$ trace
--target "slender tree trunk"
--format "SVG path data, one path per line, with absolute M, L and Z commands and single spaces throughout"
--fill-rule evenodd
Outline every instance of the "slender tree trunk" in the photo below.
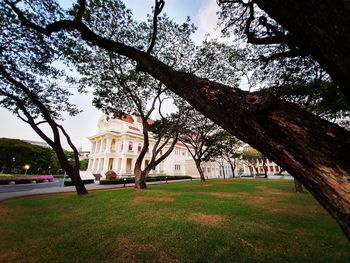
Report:
M 231 168 L 232 173 L 232 177 L 235 178 L 235 166 L 230 159 L 229 161 L 228 159 L 228 162 Z
M 134 172 L 135 180 L 135 188 L 138 189 L 145 189 L 147 188 L 146 181 L 146 175 L 143 170 L 142 172 L 141 166 L 141 162 L 137 160 L 135 164 Z
M 88 192 L 81 178 L 79 173 L 79 169 L 74 168 L 67 160 L 67 163 L 63 162 L 61 163 L 60 161 L 61 166 L 67 174 L 72 181 L 76 189 L 77 194 L 80 195 L 84 195 L 88 194 Z M 58 159 L 60 160 L 59 157 Z
M 224 179 L 225 181 L 226 177 L 225 170 L 223 165 L 221 166 Z
M 201 182 L 205 182 L 206 180 L 202 169 L 200 165 L 200 162 L 196 161 L 195 164 L 196 162 L 196 167 L 200 175 Z
M 295 192 L 296 191 L 298 193 L 304 193 L 303 186 L 297 179 L 294 179 Z
M 262 159 L 263 164 L 264 176 L 266 178 L 268 178 L 267 171 L 266 159 L 264 156 Z
M 248 165 L 249 170 L 250 172 L 250 174 L 253 178 L 254 174 L 254 171 L 252 166 L 250 165 Z
M 55 152 L 57 156 L 59 162 L 62 168 L 67 174 L 72 181 L 76 189 L 78 195 L 84 195 L 88 194 L 88 192 L 80 176 L 79 167 L 73 167 L 71 163 L 69 163 L 69 162 L 64 154 L 64 152 L 60 145 L 57 148 L 53 147 L 53 149 Z

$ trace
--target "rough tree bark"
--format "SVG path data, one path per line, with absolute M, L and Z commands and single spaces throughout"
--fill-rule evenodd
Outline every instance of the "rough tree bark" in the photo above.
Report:
M 337 221 L 350 241 L 350 132 L 301 109 L 294 104 L 283 102 L 272 96 L 262 92 L 250 93 L 197 77 L 195 75 L 182 72 L 178 72 L 151 56 L 134 48 L 98 36 L 81 22 L 81 17 L 84 12 L 84 1 L 80 1 L 82 5 L 75 20 L 66 20 L 49 25 L 43 28 L 29 22 L 16 10 L 24 25 L 31 27 L 49 36 L 54 32 L 62 30 L 77 29 L 83 39 L 109 51 L 118 53 L 136 61 L 139 69 L 148 73 L 165 84 L 172 91 L 186 100 L 195 108 L 238 138 L 248 143 L 295 176 L 325 208 Z M 328 47 L 336 53 L 338 43 L 334 43 L 334 48 L 320 39 L 320 45 L 322 52 L 327 52 Z M 292 6 L 295 1 L 274 1 L 260 0 L 269 6 L 271 2 L 275 5 L 280 6 L 287 2 Z M 340 17 L 346 9 L 335 15 L 326 24 L 333 24 L 333 19 Z M 302 24 L 303 19 L 298 16 L 292 18 L 288 16 L 293 21 Z M 305 1 L 295 0 L 302 5 L 305 11 Z M 316 43 L 320 38 L 316 36 L 312 43 Z M 327 68 L 327 61 L 319 60 Z M 336 67 L 340 63 L 328 61 Z M 350 27 L 348 24 L 345 32 L 350 31 Z M 345 50 L 350 48 L 349 41 Z M 341 60 L 341 56 L 336 55 L 337 59 Z M 347 72 L 350 67 L 344 66 Z M 287 5 L 286 12 L 290 9 Z M 344 28 L 342 24 L 340 28 Z
M 304 193 L 303 186 L 297 179 L 294 179 L 294 181 L 295 191 L 299 193 Z
M 306 1 L 302 0 L 256 0 L 257 5 L 273 18 L 292 34 L 296 44 L 314 57 L 331 76 L 333 80 L 337 83 L 346 97 L 350 99 L 350 38 L 350 2 L 346 0 L 310 0 Z

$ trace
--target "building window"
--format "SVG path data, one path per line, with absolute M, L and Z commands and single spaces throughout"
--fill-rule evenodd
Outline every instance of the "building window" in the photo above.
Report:
M 138 145 L 138 152 L 142 152 L 141 151 L 142 146 L 140 142 Z
M 275 166 L 275 171 L 278 172 L 280 171 L 279 166 Z
M 129 142 L 128 150 L 131 151 L 133 150 L 133 142 Z
M 177 164 L 175 164 L 175 170 L 177 171 L 181 170 L 181 165 Z
M 270 173 L 271 172 L 273 172 L 273 166 L 269 166 Z
M 123 142 L 121 142 L 120 152 L 121 151 L 123 151 Z

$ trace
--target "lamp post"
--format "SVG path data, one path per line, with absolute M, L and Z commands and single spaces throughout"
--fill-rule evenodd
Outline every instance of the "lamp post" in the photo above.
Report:
M 11 174 L 11 170 L 15 167 L 14 166 L 16 159 L 15 157 L 12 157 L 12 164 L 10 172 Z
M 51 165 L 50 167 L 49 165 L 48 170 L 49 176 L 51 173 Z
M 30 167 L 31 166 L 27 164 L 24 166 L 25 172 L 25 174 L 26 176 L 27 172 Z

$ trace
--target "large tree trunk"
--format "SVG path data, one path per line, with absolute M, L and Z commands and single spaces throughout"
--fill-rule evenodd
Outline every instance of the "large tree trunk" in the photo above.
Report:
M 294 179 L 295 192 L 296 191 L 298 193 L 304 193 L 303 186 L 297 179 Z
M 350 99 L 350 40 L 350 2 L 346 0 L 282 0 L 256 0 L 257 5 L 277 21 L 292 34 L 297 46 L 301 47 L 305 51 L 312 55 L 331 76 L 333 80 L 337 83 L 346 97 Z
M 135 164 L 134 172 L 135 180 L 135 188 L 138 189 L 145 189 L 147 188 L 146 181 L 146 175 L 143 170 L 142 172 L 141 165 L 141 163 L 138 159 Z
M 84 195 L 88 194 L 88 192 L 80 176 L 79 172 L 79 168 L 74 168 L 68 161 L 65 156 L 60 153 L 58 153 L 56 152 L 59 162 L 62 168 L 67 174 L 72 181 L 76 189 L 77 194 L 80 195 Z
M 201 182 L 205 182 L 206 180 L 202 169 L 200 165 L 200 162 L 196 161 L 195 160 L 196 167 L 198 171 L 200 176 Z

